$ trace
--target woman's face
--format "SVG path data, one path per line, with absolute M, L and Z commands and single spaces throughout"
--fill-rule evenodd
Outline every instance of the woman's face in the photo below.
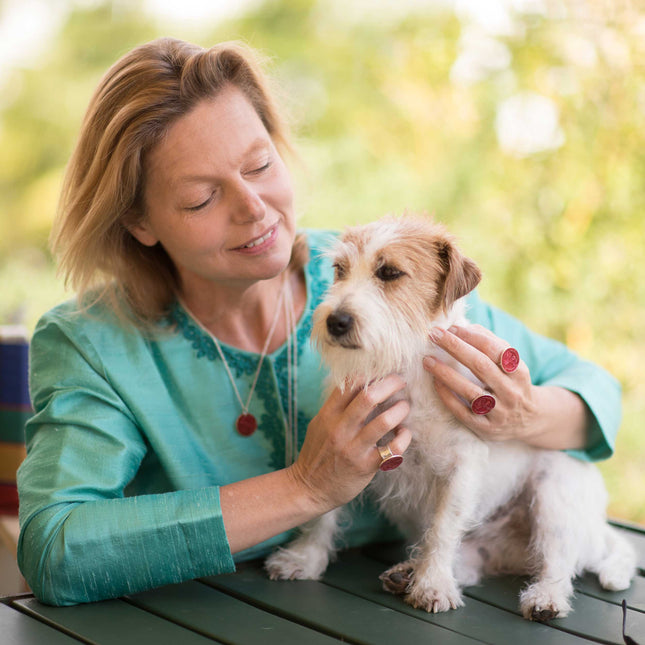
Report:
M 231 86 L 223 90 L 214 98 L 202 101 L 175 123 L 146 159 L 144 196 L 148 216 L 130 231 L 144 245 L 151 246 L 160 243 L 173 261 L 181 277 L 183 291 L 216 286 L 246 286 L 255 281 L 274 277 L 288 265 L 295 233 L 295 220 L 290 176 L 267 131 L 251 104 L 239 90 Z

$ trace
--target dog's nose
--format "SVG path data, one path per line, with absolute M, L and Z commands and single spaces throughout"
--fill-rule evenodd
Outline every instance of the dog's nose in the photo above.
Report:
M 335 337 L 339 337 L 345 335 L 352 329 L 354 322 L 354 318 L 349 313 L 342 311 L 337 311 L 332 313 L 327 317 L 326 324 L 328 332 Z

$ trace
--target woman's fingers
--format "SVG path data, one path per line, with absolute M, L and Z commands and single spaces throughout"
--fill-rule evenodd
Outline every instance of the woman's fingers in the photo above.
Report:
M 495 435 L 495 427 L 492 422 L 491 416 L 495 413 L 485 414 L 474 414 L 469 406 L 464 404 L 464 401 L 449 387 L 435 378 L 434 385 L 435 389 L 447 409 L 451 411 L 455 418 L 482 438 L 497 439 L 501 438 Z
M 493 368 L 491 355 L 495 355 L 495 350 L 492 342 L 488 339 L 477 337 L 478 345 L 474 345 L 459 336 L 451 330 L 446 330 L 436 327 L 431 330 L 430 335 L 433 342 L 439 347 L 445 351 L 462 364 L 468 367 L 476 376 L 482 380 L 484 376 L 488 375 L 492 366 Z
M 449 331 L 469 344 L 488 356 L 504 373 L 510 374 L 516 371 L 520 364 L 521 360 L 518 352 L 505 341 L 494 334 L 489 330 L 479 325 L 474 324 L 467 326 L 452 326 Z
M 394 374 L 381 379 L 376 380 L 365 386 L 355 388 L 349 398 L 342 400 L 347 402 L 345 410 L 346 417 L 349 423 L 362 427 L 367 421 L 371 414 L 379 414 L 380 408 L 394 396 L 406 387 L 406 382 L 399 376 Z M 389 415 L 384 417 L 387 423 Z M 390 408 L 386 407 L 385 412 Z
M 481 327 L 475 325 L 471 327 L 453 327 L 447 331 L 440 328 L 434 328 L 429 334 L 434 343 L 467 368 L 483 383 L 490 389 L 496 392 L 503 392 L 511 385 L 508 380 L 512 373 L 519 373 L 523 372 L 523 366 L 516 351 L 511 349 L 512 355 L 508 352 L 509 346 L 507 342 Z M 503 357 L 505 362 L 507 369 L 502 369 L 502 361 Z
M 403 461 L 403 454 L 407 449 L 411 443 L 412 435 L 408 428 L 402 427 L 398 427 L 393 432 L 393 436 L 386 442 L 382 442 L 373 446 L 372 457 L 374 461 L 374 467 L 384 471 L 388 471 L 397 468 Z
M 494 334 L 489 330 L 479 325 L 474 324 L 466 326 L 451 326 L 448 331 L 465 341 L 469 344 L 492 357 L 497 353 L 499 349 L 508 346 L 506 342 Z
M 454 368 L 431 356 L 424 357 L 424 366 L 432 373 L 435 378 L 435 382 L 439 382 L 463 399 L 461 406 L 473 400 L 482 393 L 482 387 L 456 370 Z
M 535 421 L 536 408 L 535 391 L 528 368 L 521 360 L 517 351 L 504 340 L 478 325 L 464 327 L 452 327 L 448 330 L 434 329 L 429 333 L 436 346 L 445 352 L 443 360 L 433 356 L 426 356 L 423 361 L 424 367 L 434 376 L 434 386 L 443 403 L 461 422 L 483 438 L 495 440 L 511 439 L 525 436 Z M 454 359 L 469 370 L 479 382 L 474 383 L 469 379 L 469 375 L 449 359 Z
M 401 455 L 407 448 L 411 440 L 411 433 L 402 426 L 409 413 L 410 407 L 407 399 L 401 398 L 401 391 L 406 387 L 406 383 L 399 375 L 390 375 L 384 378 L 376 380 L 365 386 L 354 388 L 349 394 L 338 399 L 339 405 L 347 404 L 344 415 L 347 426 L 355 428 L 353 443 L 358 451 L 369 464 L 375 464 L 371 470 L 376 470 L 382 461 L 375 444 L 382 440 L 384 436 L 393 431 L 394 435 L 389 444 L 394 454 Z
M 368 422 L 361 431 L 361 438 L 367 446 L 375 445 L 378 442 L 388 433 L 402 427 L 410 411 L 410 406 L 407 400 L 401 399 L 385 409 L 381 411 Z

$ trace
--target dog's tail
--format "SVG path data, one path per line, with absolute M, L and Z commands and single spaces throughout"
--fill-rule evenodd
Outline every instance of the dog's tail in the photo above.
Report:
M 605 528 L 605 553 L 594 569 L 598 576 L 601 586 L 605 589 L 613 591 L 623 590 L 629 587 L 630 583 L 636 572 L 636 550 L 626 537 L 611 526 L 607 524 Z

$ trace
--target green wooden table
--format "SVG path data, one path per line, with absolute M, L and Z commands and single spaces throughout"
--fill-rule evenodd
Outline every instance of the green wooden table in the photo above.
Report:
M 624 643 L 622 601 L 626 602 L 626 634 L 640 645 L 645 645 L 645 529 L 620 526 L 639 551 L 639 574 L 628 591 L 616 593 L 603 592 L 593 575 L 577 580 L 572 615 L 545 625 L 522 620 L 517 609 L 518 592 L 526 580 L 516 577 L 492 579 L 465 590 L 466 607 L 454 611 L 434 615 L 410 608 L 401 599 L 381 591 L 378 574 L 403 555 L 402 545 L 378 545 L 342 553 L 321 582 L 270 582 L 257 562 L 240 565 L 236 573 L 196 580 L 114 600 L 66 608 L 54 608 L 39 603 L 30 593 L 0 599 L 0 642 L 4 645 L 60 645 L 72 643 L 182 645 L 210 643 L 303 645 L 339 643 L 398 645 L 426 643 L 465 644 L 478 643 L 580 645 L 584 643 Z

